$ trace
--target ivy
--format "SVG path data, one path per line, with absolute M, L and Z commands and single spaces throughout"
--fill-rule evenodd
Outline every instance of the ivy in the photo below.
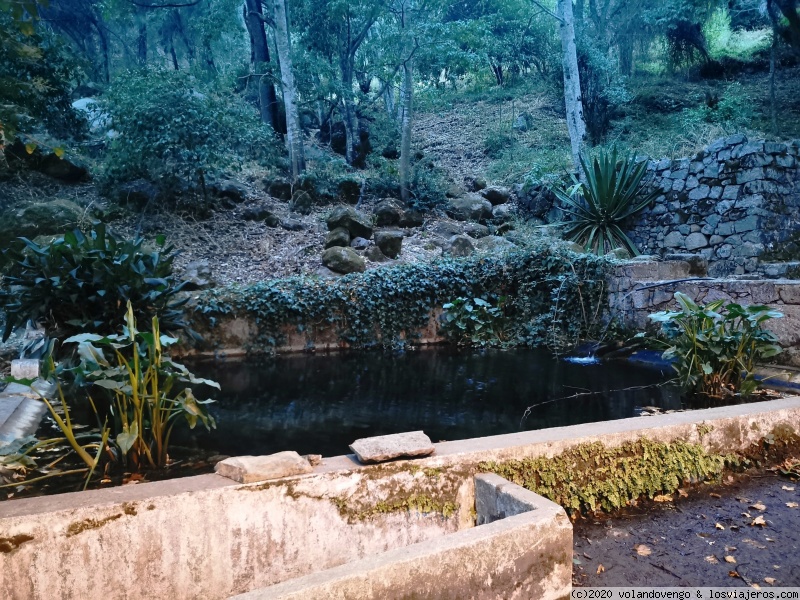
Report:
M 482 298 L 496 306 L 501 298 L 505 343 L 509 345 L 546 346 L 557 351 L 571 346 L 600 329 L 599 317 L 606 300 L 606 278 L 610 262 L 601 257 L 574 253 L 556 244 L 541 244 L 498 256 L 475 256 L 462 259 L 445 259 L 427 264 L 405 264 L 350 275 L 334 280 L 300 276 L 262 282 L 246 287 L 228 287 L 204 292 L 195 299 L 194 318 L 212 328 L 224 317 L 251 317 L 258 328 L 258 339 L 253 351 L 271 351 L 284 341 L 281 332 L 288 326 L 295 326 L 299 332 L 306 332 L 311 344 L 317 330 L 334 331 L 340 340 L 355 348 L 378 346 L 397 348 L 411 342 L 429 323 L 432 310 L 459 297 Z

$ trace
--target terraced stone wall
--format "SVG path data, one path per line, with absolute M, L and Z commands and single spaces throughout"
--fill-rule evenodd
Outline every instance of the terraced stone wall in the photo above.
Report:
M 695 253 L 709 261 L 709 275 L 717 277 L 764 271 L 764 263 L 800 259 L 800 139 L 788 144 L 758 140 L 749 142 L 744 135 L 735 135 L 716 141 L 693 157 L 674 160 L 666 159 L 650 164 L 654 184 L 664 192 L 629 225 L 631 237 L 643 254 Z

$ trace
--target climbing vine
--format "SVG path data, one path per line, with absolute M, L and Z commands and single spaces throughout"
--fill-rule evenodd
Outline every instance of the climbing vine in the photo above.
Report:
M 477 256 L 464 259 L 445 259 L 428 264 L 408 264 L 372 270 L 332 280 L 310 277 L 293 277 L 263 282 L 247 287 L 230 287 L 204 292 L 195 300 L 194 319 L 212 327 L 223 317 L 253 317 L 258 328 L 257 350 L 267 351 L 283 343 L 281 331 L 287 326 L 294 326 L 313 340 L 316 329 L 334 330 L 341 341 L 357 348 L 373 346 L 395 347 L 413 341 L 418 331 L 428 326 L 432 310 L 459 297 L 481 298 L 495 306 L 502 297 L 502 318 L 505 343 L 511 345 L 546 346 L 558 351 L 599 330 L 601 313 L 606 300 L 606 276 L 609 264 L 604 258 L 586 254 L 575 254 L 558 244 L 543 244 L 499 256 Z

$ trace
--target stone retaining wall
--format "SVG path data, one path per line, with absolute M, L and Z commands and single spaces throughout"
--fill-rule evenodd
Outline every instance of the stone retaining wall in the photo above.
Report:
M 715 142 L 691 158 L 651 162 L 649 168 L 653 178 L 652 184 L 663 193 L 628 226 L 629 235 L 642 253 L 662 255 L 677 252 L 697 253 L 709 261 L 709 274 L 713 276 L 753 273 L 759 269 L 759 261 L 774 253 L 784 260 L 800 253 L 800 169 L 797 158 L 800 153 L 800 140 L 785 144 L 758 140 L 750 142 L 744 135 L 734 135 Z

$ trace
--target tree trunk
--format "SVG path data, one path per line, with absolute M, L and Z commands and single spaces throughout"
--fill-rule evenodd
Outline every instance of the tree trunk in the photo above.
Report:
M 296 99 L 296 90 L 292 63 L 291 46 L 285 0 L 274 0 L 275 40 L 281 74 L 281 79 L 286 117 L 287 129 L 286 143 L 292 167 L 293 179 L 297 179 L 305 169 L 305 164 L 302 135 Z
M 776 51 L 777 37 L 773 30 L 773 38 L 770 51 L 770 65 L 769 69 L 770 81 L 770 113 L 772 130 L 772 134 L 777 138 L 778 134 L 777 114 L 775 80 L 776 72 Z
M 253 67 L 258 83 L 258 92 L 261 120 L 272 127 L 275 132 L 280 131 L 278 120 L 279 116 L 277 96 L 271 78 L 269 47 L 265 30 L 262 9 L 261 0 L 245 0 L 245 23 L 250 35 L 252 52 L 251 56 Z
M 142 67 L 146 66 L 147 62 L 147 52 L 148 48 L 147 41 L 147 27 L 144 15 L 140 15 L 141 20 L 138 27 L 137 46 L 137 61 L 139 66 Z
M 346 159 L 349 165 L 353 163 L 355 156 L 355 146 L 358 135 L 353 93 L 352 89 L 353 83 L 353 57 L 347 49 L 340 59 L 340 67 L 342 75 L 342 108 L 346 139 Z
M 390 118 L 394 118 L 396 114 L 395 109 L 395 97 L 394 86 L 390 82 L 386 82 L 383 87 L 382 94 L 385 108 Z
M 411 145 L 412 123 L 413 77 L 413 57 L 407 43 L 406 59 L 403 65 L 403 86 L 401 132 L 401 144 L 399 172 L 401 191 L 401 198 L 404 203 L 408 204 L 410 200 Z
M 572 7 L 572 0 L 558 0 L 558 15 L 560 19 L 560 33 L 562 49 L 562 59 L 566 115 L 573 161 L 576 171 L 583 177 L 580 162 L 580 156 L 586 140 L 586 125 L 584 121 L 582 99 L 578 66 Z

